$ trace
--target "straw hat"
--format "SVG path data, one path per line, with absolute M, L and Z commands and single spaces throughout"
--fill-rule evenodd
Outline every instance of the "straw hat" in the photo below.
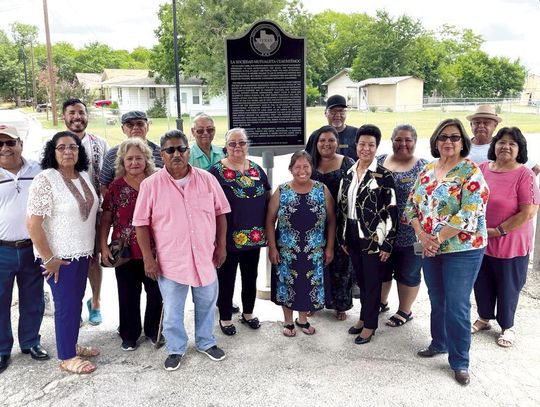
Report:
M 498 123 L 502 122 L 502 118 L 497 115 L 495 108 L 491 105 L 479 105 L 476 110 L 473 114 L 466 117 L 467 120 L 471 121 L 477 118 L 485 118 L 494 120 Z

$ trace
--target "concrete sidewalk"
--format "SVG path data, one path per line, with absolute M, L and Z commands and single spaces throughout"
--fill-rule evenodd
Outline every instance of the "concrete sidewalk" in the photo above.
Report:
M 45 316 L 42 328 L 42 343 L 52 356 L 51 361 L 37 362 L 20 353 L 16 341 L 10 367 L 0 375 L 0 406 L 134 406 L 145 405 L 168 406 L 272 406 L 283 405 L 336 406 L 381 405 L 416 406 L 420 405 L 433 406 L 461 405 L 536 406 L 540 405 L 540 300 L 522 294 L 516 318 L 517 343 L 514 348 L 504 349 L 497 346 L 498 326 L 474 336 L 471 352 L 471 385 L 463 388 L 455 382 L 445 356 L 425 360 L 416 356 L 416 351 L 429 343 L 429 303 L 424 283 L 413 310 L 414 320 L 399 328 L 386 327 L 383 322 L 392 314 L 387 312 L 381 316 L 379 329 L 371 343 L 357 346 L 347 331 L 359 313 L 358 299 L 345 322 L 336 321 L 332 311 L 322 311 L 310 319 L 318 332 L 310 338 L 298 330 L 296 338 L 285 338 L 281 332 L 281 309 L 268 301 L 257 300 L 255 312 L 263 322 L 259 330 L 254 331 L 236 322 L 238 333 L 232 337 L 226 337 L 217 329 L 218 344 L 228 355 L 223 362 L 213 362 L 193 348 L 193 307 L 189 298 L 186 318 L 190 339 L 190 347 L 179 370 L 169 373 L 161 367 L 166 356 L 166 349 L 154 350 L 149 341 L 143 341 L 136 352 L 122 352 L 116 330 L 118 319 L 116 288 L 113 269 L 106 269 L 104 278 L 103 307 L 104 323 L 96 328 L 86 324 L 81 328 L 80 343 L 101 347 L 102 355 L 95 359 L 99 369 L 91 375 L 81 376 L 60 372 L 56 358 L 53 317 Z M 390 301 L 391 311 L 395 311 L 397 300 L 394 289 Z M 17 327 L 17 307 L 12 307 L 13 327 Z M 234 296 L 239 303 L 239 289 Z

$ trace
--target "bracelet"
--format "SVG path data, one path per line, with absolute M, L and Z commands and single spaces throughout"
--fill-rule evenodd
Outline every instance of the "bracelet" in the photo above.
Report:
M 46 265 L 52 261 L 55 257 L 54 255 L 52 256 L 48 259 L 46 261 L 42 262 L 42 265 Z
M 502 236 L 506 236 L 507 234 L 507 233 L 503 227 L 501 223 L 500 225 L 497 226 L 496 229 L 500 234 Z

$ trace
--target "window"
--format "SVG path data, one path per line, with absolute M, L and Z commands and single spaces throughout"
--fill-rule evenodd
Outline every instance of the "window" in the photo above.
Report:
M 118 103 L 120 103 L 121 104 L 123 100 L 122 89 L 123 88 L 118 88 L 117 93 L 118 91 Z
M 200 104 L 200 96 L 197 94 L 196 96 L 194 93 L 193 98 L 193 104 L 196 105 Z
M 156 89 L 155 87 L 151 87 L 150 89 L 149 87 L 149 98 L 152 99 L 156 99 Z

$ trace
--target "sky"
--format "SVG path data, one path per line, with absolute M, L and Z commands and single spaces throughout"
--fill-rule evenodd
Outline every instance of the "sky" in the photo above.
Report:
M 510 57 L 511 61 L 519 57 L 521 62 L 531 73 L 540 74 L 540 55 L 538 43 L 540 39 L 540 0 L 387 0 L 303 0 L 305 9 L 313 13 L 317 13 L 329 8 L 335 11 L 347 13 L 356 12 L 364 12 L 374 17 L 376 10 L 385 9 L 393 18 L 405 14 L 420 21 L 425 28 L 434 30 L 446 23 L 461 28 L 470 28 L 477 34 L 482 35 L 485 41 L 482 49 L 491 55 Z M 90 42 L 97 41 L 105 43 L 116 49 L 126 49 L 130 51 L 137 46 L 152 47 L 157 41 L 153 31 L 159 24 L 157 13 L 159 5 L 166 0 L 93 0 L 89 1 L 57 0 L 48 0 L 50 33 L 52 42 L 67 41 L 79 48 Z M 8 33 L 10 24 L 15 21 L 38 26 L 40 30 L 40 41 L 45 42 L 43 10 L 43 0 L 0 0 L 0 28 Z

